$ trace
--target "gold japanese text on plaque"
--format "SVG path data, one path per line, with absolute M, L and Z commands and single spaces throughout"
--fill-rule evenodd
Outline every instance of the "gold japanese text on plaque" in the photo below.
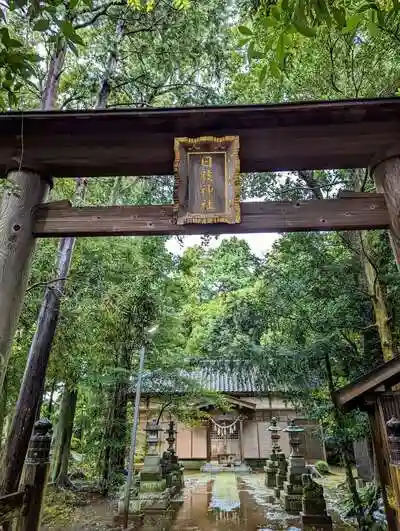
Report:
M 240 223 L 240 180 L 239 157 L 239 137 L 234 136 L 220 137 L 175 138 L 175 162 L 174 166 L 175 178 L 175 195 L 174 200 L 178 224 L 199 223 Z

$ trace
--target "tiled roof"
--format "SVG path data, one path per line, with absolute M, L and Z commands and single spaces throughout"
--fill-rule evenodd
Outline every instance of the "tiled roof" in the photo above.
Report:
M 189 372 L 183 371 L 166 375 L 158 371 L 147 371 L 143 376 L 143 381 L 142 392 L 149 395 L 153 394 L 171 392 L 181 393 L 186 391 L 192 385 L 191 382 L 210 391 L 234 394 L 255 394 L 263 392 L 257 384 L 255 376 L 250 372 L 240 373 L 236 373 L 230 370 L 223 372 L 208 368 L 196 369 Z M 136 384 L 132 380 L 132 393 Z
M 234 373 L 230 371 L 224 372 L 208 369 L 201 369 L 203 370 L 194 371 L 191 376 L 201 385 L 209 390 L 217 392 L 236 393 L 256 393 L 260 391 L 256 384 L 255 377 L 251 373 L 241 374 Z

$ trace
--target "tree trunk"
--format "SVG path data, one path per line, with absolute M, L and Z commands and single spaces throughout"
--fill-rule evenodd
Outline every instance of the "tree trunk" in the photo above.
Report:
M 39 314 L 36 331 L 30 349 L 14 417 L 13 417 L 9 435 L 3 458 L 1 485 L 1 490 L 3 494 L 9 493 L 17 490 L 27 450 L 43 388 L 49 353 L 58 315 L 58 308 L 56 302 L 58 293 L 62 287 L 59 281 L 46 289 L 44 300 Z M 45 91 L 42 100 L 42 110 L 49 110 L 56 100 L 60 77 L 65 58 L 67 48 L 64 40 L 59 40 L 55 47 L 50 62 Z M 50 306 L 55 306 L 57 311 L 51 315 L 46 314 L 46 309 Z M 64 256 L 66 252 L 65 247 L 60 246 L 59 255 Z M 31 186 L 38 187 L 36 181 L 31 177 Z M 29 229 L 31 239 L 32 228 L 28 223 L 24 230 Z M 13 269 L 12 273 L 15 278 L 19 277 Z M 0 325 L 0 339 L 1 337 L 1 323 Z M 57 278 L 62 277 L 58 273 Z M 43 193 L 40 200 L 36 204 L 42 200 Z M 62 268 L 58 268 L 59 273 Z
M 106 496 L 108 493 L 111 480 L 111 472 L 110 468 L 112 436 L 113 419 L 114 413 L 113 393 L 109 393 L 111 394 L 110 398 L 109 403 L 108 413 L 104 433 L 104 440 L 103 459 L 101 465 L 102 491 L 103 496 Z
M 114 384 L 109 392 L 109 407 L 105 431 L 104 458 L 102 464 L 103 495 L 107 494 L 110 486 L 114 481 L 116 473 L 122 471 L 125 467 L 125 455 L 127 432 L 127 413 L 129 382 L 129 377 L 131 366 L 131 361 L 130 352 L 123 348 L 115 363 L 116 372 Z
M 334 397 L 335 388 L 333 378 L 331 365 L 329 355 L 325 353 L 325 364 L 329 391 L 333 407 L 333 413 L 334 419 L 341 436 L 342 440 L 339 447 L 345 469 L 347 486 L 352 497 L 353 503 L 359 528 L 362 531 L 368 531 L 369 527 L 365 520 L 363 507 L 352 471 L 351 458 L 349 451 L 348 444 L 346 444 L 345 429 L 342 413 L 336 404 Z
M 127 396 L 129 384 L 128 377 L 123 380 L 119 374 L 117 381 L 110 392 L 110 404 L 105 433 L 105 440 L 104 457 L 102 469 L 103 495 L 107 494 L 110 486 L 114 481 L 116 474 L 124 469 L 125 465 L 125 454 L 127 430 Z
M 113 45 L 110 51 L 105 72 L 102 79 L 98 95 L 96 106 L 97 109 L 104 109 L 106 108 L 111 91 L 111 82 L 117 66 L 118 60 L 118 49 L 120 44 L 124 37 L 125 31 L 125 23 L 123 19 L 120 19 L 117 23 Z
M 45 87 L 42 97 L 41 106 L 42 110 L 51 110 L 55 108 L 57 99 L 60 79 L 64 64 L 67 51 L 67 45 L 64 39 L 60 37 L 54 48 L 49 64 Z
M 35 173 L 19 169 L 8 174 L 9 189 L 4 191 L 0 206 L 0 298 L 2 305 L 2 311 L 0 317 L 0 394 L 2 394 L 3 385 L 8 363 L 12 341 L 20 314 L 27 281 L 30 261 L 35 244 L 32 234 L 33 211 L 35 206 L 44 201 L 48 191 L 48 183 Z M 66 43 L 60 41 L 52 56 L 41 106 L 44 111 L 52 108 L 55 101 L 61 72 L 66 52 Z
M 39 403 L 42 394 L 51 346 L 55 333 L 60 303 L 60 293 L 63 281 L 58 281 L 46 287 L 44 300 L 39 314 L 36 331 L 30 349 L 27 363 L 12 423 L 4 456 L 2 487 L 4 493 L 12 492 L 17 489 Z M 57 278 L 62 277 L 65 272 L 65 265 L 68 261 L 72 250 L 70 246 L 74 241 L 70 239 L 64 239 L 60 245 L 59 251 L 60 261 Z
M 118 382 L 115 392 L 115 404 L 112 429 L 111 434 L 111 440 L 113 441 L 110 462 L 110 467 L 112 471 L 121 472 L 125 467 L 125 456 L 127 427 L 127 403 L 128 381 Z
M 57 429 L 57 437 L 55 447 L 55 451 L 52 474 L 52 480 L 59 486 L 70 486 L 71 482 L 68 478 L 68 468 L 69 464 L 70 450 L 77 399 L 77 389 L 70 390 L 66 385 L 62 397 L 58 424 Z
M 67 237 L 60 241 L 58 257 L 56 267 L 56 276 L 59 280 L 46 287 L 45 294 L 38 318 L 36 332 L 32 342 L 18 401 L 4 457 L 3 472 L 1 487 L 3 494 L 16 490 L 19 482 L 36 412 L 44 387 L 44 381 L 50 353 L 56 329 L 61 301 L 72 258 L 75 238 Z M 54 104 L 57 96 L 56 92 L 66 55 L 66 46 L 64 40 L 58 42 L 50 62 L 49 70 L 45 93 L 42 102 L 43 107 Z M 83 189 L 81 180 L 77 180 L 77 186 L 76 197 L 80 197 Z M 114 73 L 108 69 L 105 74 L 102 85 L 109 82 L 110 76 Z M 18 289 L 14 288 L 15 282 L 5 278 L 10 282 L 13 289 L 7 289 L 13 298 Z M 0 240 L 0 297 L 2 301 L 1 250 Z M 20 277 L 14 273 L 21 268 L 18 263 L 8 276 Z M 0 318 L 0 357 L 3 352 L 1 343 L 2 333 L 2 323 Z M 35 190 L 40 188 L 32 177 L 31 182 L 35 184 Z M 18 234 L 26 234 L 26 230 L 18 230 Z M 32 240 L 30 224 L 28 222 L 29 235 Z M 111 64 L 115 70 L 116 61 L 111 61 Z M 119 31 L 123 37 L 123 24 Z M 10 305 L 10 310 L 11 316 L 14 309 Z M 27 260 L 19 259 L 22 264 Z M 36 201 L 32 206 L 36 205 L 40 201 Z M 0 225 L 2 218 L 0 210 Z M 105 104 L 104 98 L 100 101 Z M 116 53 L 114 47 L 112 53 Z
M 2 447 L 3 443 L 4 429 L 5 425 L 5 421 L 7 414 L 7 376 L 4 381 L 3 389 L 3 393 L 0 397 L 0 450 Z
M 371 259 L 372 254 L 366 231 L 354 231 L 344 237 L 346 241 L 351 242 L 349 246 L 356 254 L 359 259 L 364 275 L 366 285 L 374 310 L 376 324 L 380 339 L 382 352 L 384 360 L 392 359 L 395 345 L 391 325 L 391 318 L 388 308 L 385 290 L 383 285 L 380 280 L 378 272 Z M 299 172 L 299 176 L 306 184 L 317 200 L 322 200 L 324 197 L 318 182 L 315 180 L 313 171 L 304 170 Z M 361 190 L 361 183 L 364 177 L 358 170 L 353 170 L 354 188 L 356 192 Z
M 363 267 L 367 288 L 374 308 L 375 322 L 379 335 L 383 357 L 385 361 L 393 358 L 394 348 L 394 342 L 391 324 L 391 319 L 388 308 L 385 290 L 379 278 L 378 272 L 370 257 L 371 251 L 366 231 L 357 232 L 360 244 L 359 247 L 359 255 Z

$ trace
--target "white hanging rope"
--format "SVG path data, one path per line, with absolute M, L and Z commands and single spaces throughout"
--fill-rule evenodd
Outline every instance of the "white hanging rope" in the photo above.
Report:
M 227 425 L 220 424 L 211 417 L 211 420 L 217 429 L 217 434 L 220 435 L 226 432 L 227 431 L 229 431 L 229 433 L 233 434 L 235 427 L 237 423 L 240 419 L 240 417 L 236 418 L 231 424 Z

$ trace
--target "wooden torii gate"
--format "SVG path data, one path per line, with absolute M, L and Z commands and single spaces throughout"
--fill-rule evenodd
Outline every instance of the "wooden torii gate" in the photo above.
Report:
M 16 112 L 0 114 L 0 172 L 8 179 L 9 187 L 0 204 L 0 364 L 6 362 L 25 293 L 31 255 L 37 237 L 248 233 L 323 230 L 353 230 L 390 228 L 396 262 L 400 265 L 400 99 L 377 99 L 295 104 L 139 110 Z M 66 202 L 44 203 L 52 178 L 135 175 L 148 176 L 173 174 L 174 137 L 197 137 L 206 135 L 216 137 L 234 135 L 240 138 L 240 163 L 242 172 L 287 171 L 314 169 L 358 168 L 371 167 L 379 194 L 362 193 L 336 199 L 288 202 L 242 203 L 240 224 L 176 224 L 173 205 L 148 206 L 72 207 Z
M 390 228 L 396 260 L 400 264 L 400 99 L 375 99 L 312 103 L 139 110 L 16 112 L 0 114 L 0 174 L 6 175 L 10 186 L 0 205 L 0 364 L 7 358 L 25 292 L 30 260 L 36 239 L 40 237 L 248 233 L 320 230 L 349 230 Z M 173 174 L 174 137 L 197 137 L 203 135 L 221 136 L 236 135 L 240 137 L 240 163 L 242 172 L 250 172 L 372 167 L 379 195 L 362 193 L 337 199 L 288 202 L 242 203 L 240 224 L 199 224 L 179 225 L 174 218 L 173 205 L 147 206 L 118 206 L 73 208 L 67 203 L 44 203 L 52 178 L 135 175 L 148 176 Z

